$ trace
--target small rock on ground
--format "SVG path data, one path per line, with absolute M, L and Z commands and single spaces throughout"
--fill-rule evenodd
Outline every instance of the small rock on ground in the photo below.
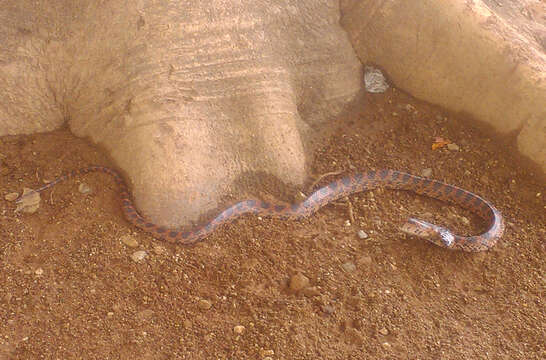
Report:
M 6 194 L 4 198 L 8 201 L 12 201 L 16 200 L 19 196 L 19 194 L 15 192 L 10 193 Z
M 204 299 L 200 299 L 198 303 L 198 307 L 203 310 L 208 310 L 212 307 L 212 303 L 208 300 Z
M 334 312 L 335 310 L 333 306 L 329 305 L 323 305 L 321 308 L 324 313 L 329 314 L 335 313 Z
M 17 212 L 21 211 L 22 212 L 31 214 L 36 212 L 39 208 L 41 197 L 40 199 L 40 194 L 32 189 L 28 188 L 24 188 L 21 197 L 20 202 L 18 203 L 15 211 Z
M 143 261 L 148 255 L 146 251 L 140 250 L 135 252 L 131 255 L 131 258 L 133 261 L 138 263 L 139 262 Z
M 360 239 L 366 239 L 370 236 L 363 230 L 359 230 L 357 234 Z
M 356 270 L 356 267 L 354 263 L 350 262 L 347 262 L 341 265 L 344 271 L 348 272 L 352 272 Z
M 421 173 L 421 176 L 425 177 L 429 177 L 431 176 L 433 171 L 432 168 L 425 168 L 427 169 L 423 169 Z
M 129 235 L 125 235 L 120 238 L 120 239 L 122 243 L 131 248 L 135 248 L 139 246 L 138 242 L 133 236 Z
M 271 359 L 271 355 L 272 357 L 275 353 L 274 350 L 270 349 L 265 349 L 260 351 L 260 356 L 264 358 L 264 360 L 268 358 Z
M 92 191 L 90 187 L 85 183 L 80 183 L 78 187 L 78 191 L 82 194 L 90 194 Z
M 241 325 L 238 325 L 234 327 L 233 330 L 236 334 L 241 334 L 245 331 L 245 327 Z
M 296 292 L 301 290 L 305 288 L 309 285 L 310 282 L 308 278 L 304 275 L 300 273 L 296 273 L 290 280 L 289 287 L 292 291 Z

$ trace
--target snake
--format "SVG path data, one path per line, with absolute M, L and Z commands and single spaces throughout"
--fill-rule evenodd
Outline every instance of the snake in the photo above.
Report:
M 318 189 L 298 204 L 275 204 L 253 199 L 240 201 L 222 211 L 215 217 L 202 225 L 190 230 L 172 229 L 155 224 L 139 214 L 131 198 L 129 188 L 120 173 L 112 168 L 104 166 L 89 166 L 68 172 L 52 181 L 33 191 L 39 193 L 69 179 L 95 172 L 103 173 L 111 176 L 119 187 L 122 208 L 125 218 L 132 224 L 150 234 L 155 238 L 169 242 L 184 245 L 191 245 L 203 240 L 223 224 L 229 223 L 246 214 L 289 220 L 300 220 L 311 216 L 324 206 L 337 200 L 353 194 L 378 188 L 410 191 L 422 195 L 458 205 L 476 214 L 487 223 L 488 229 L 481 234 L 470 236 L 460 236 L 444 227 L 411 217 L 399 228 L 404 233 L 424 239 L 444 248 L 472 252 L 484 251 L 493 247 L 502 236 L 504 229 L 504 221 L 500 212 L 488 201 L 473 193 L 453 185 L 395 170 L 384 169 L 355 173 L 336 180 Z M 26 194 L 21 196 L 15 201 L 20 202 Z

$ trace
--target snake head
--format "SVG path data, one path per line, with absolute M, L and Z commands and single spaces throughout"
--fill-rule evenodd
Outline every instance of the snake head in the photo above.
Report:
M 406 223 L 402 225 L 401 230 L 405 233 L 423 238 L 437 245 L 448 248 L 452 247 L 455 241 L 454 235 L 447 229 L 437 225 L 421 220 L 413 218 L 409 218 Z

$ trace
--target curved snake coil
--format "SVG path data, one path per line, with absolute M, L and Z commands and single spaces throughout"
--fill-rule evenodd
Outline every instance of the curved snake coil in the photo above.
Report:
M 100 166 L 92 166 L 72 171 L 33 191 L 41 192 L 65 180 L 92 172 L 101 172 L 112 176 L 120 188 L 120 194 L 123 212 L 128 221 L 156 238 L 184 245 L 193 244 L 204 239 L 222 224 L 228 223 L 248 213 L 276 218 L 296 220 L 308 217 L 327 204 L 348 195 L 380 187 L 410 191 L 433 198 L 454 203 L 475 213 L 488 223 L 489 229 L 482 234 L 468 237 L 459 236 L 447 229 L 418 219 L 411 218 L 400 228 L 403 232 L 423 238 L 435 244 L 446 248 L 473 252 L 487 250 L 496 244 L 505 229 L 502 215 L 488 202 L 477 195 L 452 185 L 394 170 L 371 171 L 354 174 L 332 182 L 316 191 L 301 203 L 290 205 L 278 205 L 256 200 L 244 200 L 228 208 L 204 225 L 189 231 L 168 229 L 148 221 L 138 213 L 131 199 L 127 185 L 119 173 L 111 168 Z

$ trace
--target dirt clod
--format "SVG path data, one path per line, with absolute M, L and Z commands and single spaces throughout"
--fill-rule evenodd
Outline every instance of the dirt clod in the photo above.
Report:
M 120 239 L 122 243 L 131 248 L 135 248 L 139 246 L 139 244 L 136 238 L 130 235 L 123 235 Z
M 211 309 L 212 305 L 212 303 L 208 300 L 204 299 L 200 299 L 198 303 L 198 307 L 202 310 L 207 310 Z
M 303 289 L 308 286 L 310 282 L 308 278 L 304 275 L 300 273 L 298 273 L 291 277 L 289 285 L 290 290 L 294 292 L 297 292 Z

